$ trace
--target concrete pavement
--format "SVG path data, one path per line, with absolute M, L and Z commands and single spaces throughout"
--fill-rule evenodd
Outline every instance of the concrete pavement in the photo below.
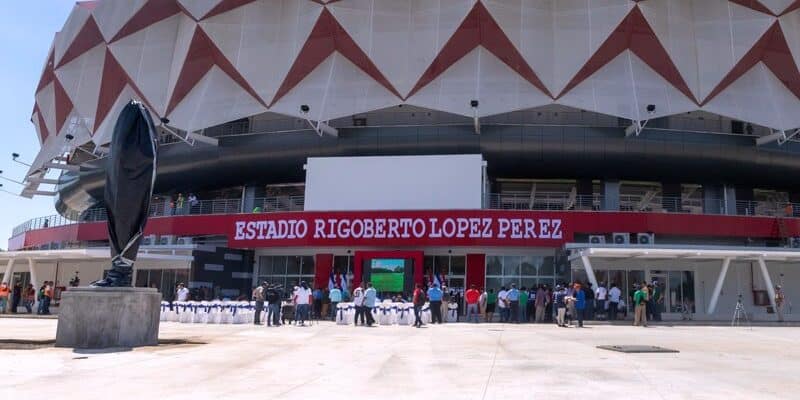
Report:
M 84 351 L 49 347 L 32 350 L 2 350 L 4 395 L 34 394 L 43 389 L 61 397 L 88 399 L 106 397 L 117 388 L 119 398 L 199 399 L 217 397 L 239 398 L 255 396 L 271 399 L 418 399 L 444 396 L 461 399 L 531 399 L 569 396 L 573 398 L 596 399 L 644 396 L 649 399 L 788 399 L 800 392 L 800 351 L 797 347 L 798 327 L 771 327 L 738 328 L 703 326 L 640 327 L 597 325 L 582 329 L 559 328 L 552 325 L 448 324 L 423 328 L 388 326 L 370 328 L 339 326 L 327 322 L 311 327 L 266 328 L 249 325 L 192 325 L 162 322 L 160 339 L 185 339 L 202 343 L 104 351 Z M 56 320 L 1 319 L 0 339 L 54 339 Z M 680 350 L 679 354 L 625 354 L 596 349 L 597 345 L 620 344 L 656 345 Z

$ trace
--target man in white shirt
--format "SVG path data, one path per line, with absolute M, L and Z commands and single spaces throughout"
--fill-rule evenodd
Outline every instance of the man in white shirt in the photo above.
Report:
M 184 283 L 179 283 L 176 292 L 176 301 L 180 301 L 183 302 L 188 301 L 189 297 L 189 289 L 185 287 Z
M 309 306 L 312 300 L 312 291 L 305 281 L 302 281 L 299 287 L 294 292 L 293 300 L 296 306 L 296 314 L 295 319 L 300 321 L 300 326 L 304 326 L 304 322 L 308 319 Z
M 358 321 L 360 316 L 362 326 L 365 325 L 366 319 L 364 308 L 364 293 L 365 283 L 362 282 L 360 286 L 358 286 L 354 289 L 353 296 L 353 301 L 355 309 L 355 314 L 354 321 L 356 326 L 358 325 Z
M 621 291 L 615 283 L 611 283 L 610 288 L 608 291 L 608 320 L 612 321 L 616 319 L 621 295 Z
M 605 286 L 605 282 L 600 282 L 598 287 L 595 291 L 596 309 L 596 314 L 599 318 L 600 315 L 605 313 L 606 308 L 607 296 L 608 291 Z M 606 320 L 608 317 L 606 314 Z
M 497 306 L 499 309 L 501 322 L 508 322 L 509 320 L 510 314 L 507 302 L 508 292 L 504 286 L 503 286 L 498 294 Z

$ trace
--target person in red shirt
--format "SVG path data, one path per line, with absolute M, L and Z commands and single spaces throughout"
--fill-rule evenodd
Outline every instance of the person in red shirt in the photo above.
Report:
M 481 293 L 476 289 L 476 285 L 471 285 L 469 290 L 466 291 L 465 295 L 465 299 L 467 306 L 466 315 L 466 319 L 468 323 L 471 316 L 474 316 L 474 322 L 477 323 L 479 322 L 479 313 L 480 313 L 478 305 L 479 300 Z
M 414 289 L 412 303 L 413 301 L 415 321 L 413 325 L 417 328 L 422 326 L 421 314 L 421 310 L 426 301 L 426 296 L 425 291 L 422 290 L 422 285 L 418 283 Z

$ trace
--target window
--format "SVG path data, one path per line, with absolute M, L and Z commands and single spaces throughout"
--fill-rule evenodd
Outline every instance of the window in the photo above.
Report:
M 466 256 L 459 256 L 445 255 L 443 256 L 425 256 L 423 261 L 424 267 L 425 279 L 428 279 L 429 274 L 433 271 L 438 271 L 445 277 L 447 287 L 455 289 L 462 289 L 465 287 L 466 261 Z
M 512 283 L 516 284 L 519 288 L 523 287 L 528 288 L 535 287 L 540 284 L 554 285 L 556 281 L 554 263 L 554 257 L 550 256 L 540 256 L 528 255 L 524 256 L 506 255 L 502 256 L 498 255 L 487 255 L 486 262 L 486 279 L 485 284 L 487 289 L 491 288 L 497 290 L 503 286 L 507 287 Z
M 162 298 L 167 301 L 173 301 L 175 296 L 175 289 L 178 283 L 188 284 L 190 271 L 187 269 L 141 269 L 136 271 L 136 287 L 154 287 L 162 294 Z
M 315 274 L 314 256 L 260 256 L 258 271 L 259 271 L 258 282 L 266 281 L 274 284 L 283 285 L 287 290 L 292 287 L 299 284 L 300 281 L 305 281 L 311 285 L 313 285 Z

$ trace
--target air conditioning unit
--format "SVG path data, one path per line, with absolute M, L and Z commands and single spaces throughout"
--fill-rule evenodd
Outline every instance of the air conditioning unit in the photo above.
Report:
M 175 243 L 176 237 L 173 235 L 161 235 L 159 239 L 159 245 L 174 245 Z
M 50 248 L 52 250 L 58 250 L 62 247 L 60 242 L 52 242 Z
M 787 247 L 796 248 L 800 248 L 800 237 L 791 237 L 787 239 Z
M 606 242 L 606 237 L 603 235 L 590 235 L 588 240 L 590 244 L 605 244 Z
M 637 243 L 641 245 L 653 245 L 655 237 L 654 234 L 650 233 L 637 233 Z
M 157 244 L 157 236 L 153 234 L 149 235 L 144 236 L 141 245 L 144 246 L 152 246 Z
M 180 245 L 192 245 L 194 241 L 192 237 L 181 237 L 177 239 L 177 244 Z
M 618 245 L 625 245 L 630 244 L 630 235 L 631 234 L 627 233 L 616 232 L 612 234 L 613 242 L 613 244 Z

